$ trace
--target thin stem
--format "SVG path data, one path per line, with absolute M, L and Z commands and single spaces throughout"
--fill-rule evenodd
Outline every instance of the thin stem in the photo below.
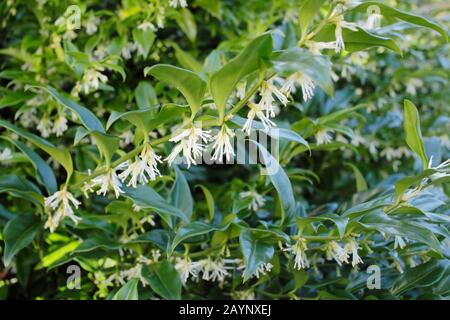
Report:
M 230 120 L 233 116 L 235 114 L 243 107 L 245 106 L 250 99 L 256 92 L 266 79 L 268 79 L 272 78 L 275 74 L 273 71 L 267 78 L 263 77 L 260 77 L 260 78 L 256 84 L 249 90 L 245 97 L 241 100 L 228 112 L 224 118 L 225 122 L 226 121 Z

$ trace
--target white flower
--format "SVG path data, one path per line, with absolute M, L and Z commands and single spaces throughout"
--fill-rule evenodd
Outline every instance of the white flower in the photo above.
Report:
M 20 122 L 23 127 L 28 128 L 35 124 L 39 122 L 39 120 L 36 116 L 36 109 L 34 108 L 30 108 L 21 114 L 20 118 Z
M 249 197 L 251 198 L 251 202 L 248 207 L 249 210 L 253 210 L 255 212 L 265 205 L 265 198 L 254 190 L 250 191 L 242 192 L 238 195 L 242 198 L 245 198 Z
M 382 15 L 375 12 L 374 12 L 370 14 L 365 25 L 366 29 L 370 30 L 375 29 L 380 27 L 381 21 L 383 16 Z
M 101 60 L 105 58 L 108 54 L 108 47 L 102 44 L 99 44 L 93 53 L 94 57 L 99 60 Z
M 99 195 L 105 195 L 111 188 L 114 192 L 117 199 L 120 195 L 120 194 L 125 192 L 121 188 L 122 184 L 116 173 L 116 170 L 120 170 L 124 168 L 127 164 L 123 163 L 115 169 L 111 168 L 104 174 L 94 178 L 89 182 L 84 185 L 83 190 L 86 194 L 88 190 L 89 191 L 93 192 L 93 188 L 100 187 L 96 193 Z
M 42 137 L 46 138 L 50 136 L 51 131 L 52 123 L 49 117 L 47 116 L 45 116 L 41 118 L 36 128 L 37 128 L 38 131 L 40 131 Z
M 364 145 L 366 142 L 365 138 L 358 132 L 360 131 L 355 131 L 354 135 L 351 142 L 355 147 L 357 147 L 361 145 Z
M 236 87 L 236 97 L 241 100 L 245 98 L 246 92 L 246 82 L 244 81 L 240 82 L 239 82 Z
M 327 129 L 321 128 L 323 129 L 320 129 L 316 132 L 315 137 L 317 145 L 326 144 L 330 143 L 332 140 L 331 131 Z
M 85 71 L 80 83 L 80 90 L 81 90 L 86 94 L 87 94 L 98 89 L 101 82 L 102 83 L 106 83 L 108 79 L 108 77 L 100 72 L 105 70 L 104 69 L 103 67 L 98 67 L 94 69 L 90 68 Z
M 351 30 L 354 31 L 358 31 L 357 26 L 355 23 L 347 22 L 345 21 L 341 12 L 338 11 L 342 10 L 338 8 L 335 13 L 335 15 L 330 21 L 335 24 L 335 52 L 338 53 L 345 49 L 345 45 L 344 40 L 342 34 L 342 28 L 346 28 Z
M 194 126 L 190 126 L 192 127 L 183 130 L 169 140 L 172 142 L 178 143 L 166 159 L 170 166 L 175 160 L 181 151 L 183 155 L 189 168 L 191 164 L 195 164 L 197 158 L 201 156 L 206 147 L 203 143 L 207 143 L 211 139 L 210 132 Z
M 74 206 L 77 210 L 81 203 L 69 192 L 65 189 L 53 193 L 55 194 L 45 198 L 45 209 L 49 212 L 49 216 L 44 228 L 49 228 L 52 233 L 59 224 L 65 217 L 69 217 L 75 224 L 81 219 L 75 215 L 72 206 Z
M 63 34 L 62 38 L 66 40 L 74 40 L 77 36 L 76 32 L 72 29 L 69 29 Z
M 310 41 L 306 41 L 305 45 L 307 46 L 311 53 L 312 53 L 316 55 L 322 55 L 322 50 L 329 49 L 335 49 L 336 45 L 336 42 L 320 42 L 312 41 L 308 40 Z
M 68 129 L 66 117 L 62 114 L 60 113 L 54 122 L 54 126 L 53 127 L 52 132 L 56 134 L 57 137 L 62 136 L 64 132 Z
M 208 281 L 214 281 L 223 282 L 229 273 L 225 265 L 226 260 L 222 258 L 217 258 L 213 260 L 210 256 L 209 258 L 198 261 L 199 265 L 201 266 L 202 274 L 202 279 Z
M 273 267 L 274 266 L 270 263 L 263 263 L 259 265 L 256 270 L 252 276 L 252 277 L 256 277 L 258 280 L 261 275 L 264 275 L 270 272 Z
M 130 280 L 136 278 L 138 278 L 143 286 L 144 286 L 148 285 L 148 281 L 146 279 L 142 274 L 142 270 L 143 264 L 139 263 L 138 262 L 135 266 L 127 270 L 124 270 L 120 272 L 120 280 L 119 280 L 122 284 L 126 282 L 123 280 Z
M 394 244 L 394 249 L 401 248 L 399 249 L 403 249 L 406 245 L 405 241 L 404 240 L 401 236 L 397 236 L 396 234 Z
M 122 47 L 121 53 L 122 57 L 126 60 L 132 59 L 130 58 L 132 57 L 131 53 L 136 50 L 136 46 L 131 42 L 127 42 L 123 48 Z
M 8 147 L 4 148 L 2 152 L 0 152 L 0 161 L 4 162 L 8 161 L 12 159 L 12 152 Z
M 233 299 L 238 300 L 255 300 L 255 294 L 253 290 L 254 289 L 246 289 L 248 290 L 235 291 L 232 293 L 233 297 Z
M 176 259 L 175 268 L 180 275 L 183 285 L 186 284 L 187 280 L 191 277 L 191 278 L 198 279 L 199 273 L 200 272 L 202 268 L 202 264 L 198 262 L 192 262 L 190 258 L 186 256 L 182 258 L 178 257 Z
M 119 137 L 121 138 L 120 143 L 120 147 L 123 148 L 130 144 L 134 141 L 134 135 L 132 131 L 130 130 L 126 130 L 128 131 L 124 131 Z
M 213 145 L 214 153 L 212 159 L 215 160 L 221 160 L 224 155 L 226 156 L 226 161 L 230 161 L 235 154 L 233 146 L 230 140 L 234 137 L 234 133 L 224 124 L 215 138 L 215 141 Z
M 274 96 L 284 105 L 288 104 L 288 100 L 286 97 L 273 83 L 273 78 L 263 83 L 260 93 L 261 99 L 259 103 L 266 112 L 266 117 L 275 117 Z
M 299 239 L 298 239 L 294 245 L 288 245 L 288 247 L 282 250 L 289 252 L 295 256 L 294 259 L 294 268 L 298 269 L 299 270 L 309 268 L 310 265 L 305 251 L 307 250 L 306 240 L 301 238 Z
M 101 23 L 100 18 L 99 18 L 92 14 L 90 14 L 85 24 L 86 29 L 86 33 L 89 35 L 91 35 L 97 32 L 98 28 L 98 25 Z
M 327 260 L 331 260 L 334 259 L 339 265 L 339 266 L 343 263 L 348 263 L 348 255 L 347 251 L 343 248 L 335 241 L 330 241 L 327 243 L 326 256 Z
M 147 21 L 144 21 L 140 24 L 139 24 L 137 28 L 144 31 L 145 32 L 149 30 L 154 31 L 157 29 L 151 22 Z
M 295 72 L 286 79 L 280 91 L 288 95 L 296 91 L 296 85 L 301 85 L 303 99 L 305 102 L 312 98 L 314 95 L 315 84 L 313 80 L 307 75 L 303 73 L 299 72 Z
M 424 85 L 423 81 L 420 79 L 414 78 L 412 78 L 408 80 L 405 85 L 406 87 L 406 91 L 411 95 L 416 96 L 417 94 L 417 90 L 418 88 L 422 88 Z
M 347 241 L 344 247 L 344 251 L 345 250 L 347 254 L 350 253 L 352 254 L 352 266 L 355 267 L 360 263 L 364 263 L 358 254 L 358 249 L 360 249 L 360 248 L 356 240 L 352 238 L 351 239 Z
M 188 6 L 187 1 L 185 0 L 170 0 L 169 2 L 169 6 L 174 7 L 172 8 L 177 8 L 179 5 L 179 7 L 183 7 L 183 8 Z
M 249 134 L 251 131 L 253 121 L 256 115 L 261 121 L 266 131 L 269 131 L 271 127 L 275 127 L 277 125 L 272 121 L 270 120 L 264 112 L 265 111 L 264 107 L 260 104 L 256 104 L 252 102 L 248 102 L 248 105 L 250 109 L 249 113 L 248 111 L 247 119 L 243 127 L 242 126 L 242 131 L 246 132 Z
M 120 174 L 119 173 L 119 178 L 124 182 L 131 176 L 127 186 L 137 187 L 137 183 L 141 184 L 145 184 L 156 179 L 156 177 L 161 175 L 157 167 L 158 163 L 162 163 L 161 156 L 157 156 L 150 144 L 147 143 L 143 148 L 139 156 L 133 163 L 129 164 L 128 168 Z

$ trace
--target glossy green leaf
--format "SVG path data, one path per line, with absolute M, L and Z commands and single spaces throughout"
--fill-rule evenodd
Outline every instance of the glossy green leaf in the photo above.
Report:
M 200 221 L 196 221 L 185 225 L 180 228 L 177 232 L 173 240 L 169 253 L 170 255 L 177 246 L 177 245 L 190 238 L 195 237 L 202 235 L 207 234 L 214 231 L 223 231 L 228 228 L 228 225 L 221 227 L 217 227 L 207 223 Z
M 144 70 L 144 75 L 151 75 L 161 81 L 172 85 L 180 91 L 186 99 L 191 109 L 193 116 L 197 113 L 201 106 L 206 88 L 206 84 L 198 75 L 191 71 L 170 65 L 159 64 L 151 67 L 146 67 Z
M 88 129 L 104 133 L 105 131 L 101 122 L 90 110 L 58 92 L 56 89 L 50 86 L 45 87 L 38 87 L 45 90 L 58 102 L 72 111 L 75 112 L 84 126 Z
M 215 205 L 214 198 L 211 192 L 206 186 L 200 185 L 196 185 L 197 188 L 198 186 L 202 190 L 205 197 L 206 203 L 207 203 L 209 216 L 208 217 L 209 221 L 211 221 L 214 219 L 215 209 Z
M 25 154 L 32 164 L 36 170 L 38 177 L 42 182 L 47 189 L 50 195 L 57 191 L 57 184 L 55 176 L 50 166 L 35 152 L 30 148 L 23 143 L 18 140 L 14 140 L 4 136 L 0 136 L 0 138 L 4 139 L 15 145 L 19 149 Z
M 399 295 L 406 291 L 413 289 L 427 287 L 431 286 L 440 281 L 442 277 L 450 277 L 450 262 L 447 260 L 434 260 L 420 265 L 408 270 L 397 279 L 394 283 L 392 287 L 391 292 L 395 295 Z
M 420 125 L 419 114 L 414 104 L 408 100 L 404 100 L 404 126 L 405 136 L 406 142 L 412 151 L 421 159 L 424 170 L 428 167 L 428 158 L 426 154 L 421 132 Z
M 173 300 L 177 300 L 181 299 L 181 291 L 182 285 L 180 277 L 178 273 L 172 264 L 166 260 L 150 265 L 151 273 L 152 274 L 148 277 L 148 281 L 153 291 L 154 291 L 164 299 Z
M 28 246 L 34 239 L 38 231 L 42 226 L 39 220 L 36 216 L 29 214 L 18 214 L 7 223 L 4 229 L 3 234 L 4 239 L 5 243 L 4 254 L 4 261 L 6 268 L 10 265 L 14 256 L 24 248 Z
M 359 27 L 356 32 L 349 29 L 344 28 L 342 32 L 343 37 L 345 45 L 345 49 L 350 52 L 355 52 L 363 50 L 374 47 L 384 47 L 393 51 L 401 55 L 402 51 L 395 41 L 389 38 L 384 37 L 373 34 Z M 315 36 L 312 40 L 316 41 L 320 41 L 329 42 L 335 40 L 335 25 L 327 25 L 321 32 Z
M 188 222 L 188 219 L 184 212 L 183 212 L 178 208 L 172 205 L 158 194 L 152 188 L 148 186 L 141 185 L 136 188 L 122 187 L 125 193 L 124 195 L 132 200 L 135 204 L 144 209 L 146 208 L 153 209 L 158 213 L 166 214 L 172 216 L 179 218 L 184 222 Z
M 244 257 L 245 265 L 245 269 L 243 275 L 244 282 L 248 280 L 256 271 L 260 265 L 264 263 L 268 263 L 272 258 L 274 254 L 274 249 L 273 245 L 267 244 L 259 239 L 255 238 L 250 230 L 245 229 L 241 231 L 239 239 L 241 249 Z
M 139 300 L 138 289 L 139 279 L 135 278 L 134 278 L 130 280 L 118 290 L 112 298 L 112 300 Z
M 272 38 L 270 34 L 265 34 L 256 38 L 248 44 L 242 52 L 232 60 L 212 75 L 210 82 L 210 90 L 219 113 L 220 118 L 223 118 L 228 99 L 231 94 L 240 80 L 252 73 L 260 69 L 263 61 L 267 61 L 270 59 L 272 52 Z
M 346 164 L 352 169 L 356 180 L 356 188 L 357 192 L 362 192 L 367 190 L 368 188 L 367 184 L 364 177 L 359 169 L 354 164 L 350 163 Z
M 376 6 L 378 13 L 388 18 L 394 18 L 413 24 L 433 29 L 439 33 L 448 41 L 448 34 L 446 30 L 438 23 L 428 18 L 423 17 L 418 15 L 406 12 L 396 9 L 378 1 L 366 1 L 349 10 L 348 12 L 354 12 L 367 13 L 371 6 Z
M 302 33 L 302 37 L 306 36 L 308 29 L 312 22 L 314 18 L 318 13 L 320 8 L 324 5 L 325 1 L 326 0 L 305 0 L 304 2 L 303 0 L 299 10 L 299 15 L 300 19 L 299 20 L 300 26 Z
M 180 209 L 185 215 L 187 220 L 190 220 L 193 212 L 194 201 L 193 200 L 189 185 L 184 175 L 177 166 L 174 166 L 175 174 L 176 172 L 175 182 L 171 190 L 170 195 L 171 204 L 176 207 Z
M 72 159 L 70 155 L 69 151 L 59 148 L 55 146 L 49 142 L 40 137 L 22 129 L 17 127 L 9 122 L 0 119 L 0 125 L 26 139 L 40 148 L 46 152 L 58 162 L 66 169 L 68 177 L 73 173 L 73 166 Z

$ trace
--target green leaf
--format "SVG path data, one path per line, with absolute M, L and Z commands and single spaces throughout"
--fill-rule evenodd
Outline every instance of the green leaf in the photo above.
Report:
M 197 0 L 195 5 L 197 5 L 208 11 L 209 13 L 215 17 L 220 20 L 222 17 L 222 1 L 220 0 Z
M 85 239 L 77 246 L 74 252 L 74 253 L 87 252 L 100 248 L 110 250 L 117 250 L 122 247 L 122 244 L 108 238 L 104 236 L 96 236 Z
M 15 255 L 30 244 L 35 237 L 37 232 L 42 226 L 38 218 L 33 215 L 29 214 L 18 214 L 8 222 L 4 228 L 3 235 L 5 243 L 4 256 L 4 261 L 6 268 L 10 265 Z
M 206 201 L 208 208 L 209 215 L 208 217 L 209 221 L 212 221 L 214 219 L 215 209 L 215 205 L 214 198 L 212 194 L 208 188 L 202 185 L 197 185 L 195 186 L 201 188 L 205 196 Z
M 223 231 L 227 229 L 228 225 L 221 227 L 217 227 L 207 223 L 200 221 L 195 221 L 181 227 L 177 232 L 173 241 L 170 249 L 168 253 L 172 254 L 177 245 L 190 238 L 195 237 L 209 233 L 215 231 Z
M 52 97 L 54 97 L 56 101 L 60 103 L 61 105 L 66 107 L 77 114 L 82 123 L 87 129 L 100 132 L 105 134 L 105 131 L 101 122 L 90 110 L 83 106 L 82 106 L 69 98 L 59 93 L 57 90 L 50 86 L 45 87 L 37 87 L 45 90 L 50 93 Z
M 195 42 L 197 34 L 197 27 L 194 16 L 192 14 L 187 8 L 183 8 L 177 12 L 176 20 L 178 24 L 181 29 L 186 35 L 191 42 Z
M 413 24 L 433 29 L 439 33 L 448 41 L 448 36 L 447 32 L 441 25 L 436 22 L 424 17 L 396 9 L 378 1 L 369 1 L 362 3 L 346 12 L 354 12 L 367 13 L 370 6 L 376 6 L 379 10 L 379 14 L 389 18 L 394 18 Z
M 185 215 L 187 220 L 190 220 L 192 215 L 194 202 L 191 193 L 188 182 L 183 174 L 177 166 L 173 166 L 176 174 L 175 182 L 171 190 L 170 195 L 171 204 L 180 209 Z
M 155 37 L 154 33 L 149 29 L 145 30 L 134 28 L 132 32 L 133 39 L 135 43 L 137 43 L 140 48 L 138 52 L 142 54 L 144 59 L 146 59 L 149 53 L 150 49 L 153 44 Z
M 181 300 L 181 293 L 182 285 L 180 277 L 178 273 L 172 264 L 166 260 L 150 265 L 151 275 L 147 278 L 150 285 L 153 290 L 164 299 L 173 300 Z
M 349 29 L 344 28 L 342 32 L 343 37 L 345 45 L 345 49 L 350 52 L 355 52 L 364 50 L 373 47 L 379 46 L 384 47 L 402 55 L 402 51 L 393 39 L 379 36 L 368 32 L 361 28 L 358 28 L 356 32 Z M 315 41 L 319 41 L 329 42 L 335 40 L 335 25 L 328 25 L 317 35 L 312 39 Z
M 306 0 L 301 2 L 303 3 L 302 4 L 299 10 L 299 22 L 302 33 L 302 38 L 303 38 L 307 35 L 308 29 L 314 18 L 317 14 L 319 10 L 323 5 L 325 1 L 326 0 Z
M 34 203 L 38 205 L 43 205 L 44 200 L 38 187 L 31 182 L 22 177 L 15 175 L 2 175 L 0 178 L 0 193 L 5 192 L 11 193 L 13 195 L 25 199 Z
M 124 195 L 132 200 L 135 204 L 144 209 L 146 208 L 153 209 L 158 213 L 166 214 L 172 216 L 178 217 L 183 221 L 187 223 L 188 219 L 184 212 L 170 204 L 150 187 L 142 185 L 136 188 L 122 187 L 125 193 Z
M 246 229 L 241 231 L 239 239 L 242 252 L 244 257 L 245 265 L 245 269 L 243 274 L 244 282 L 248 280 L 255 272 L 261 264 L 269 262 L 272 258 L 274 254 L 274 246 L 265 243 L 259 239 L 255 238 L 250 230 Z
M 80 242 L 79 240 L 75 240 L 64 244 L 58 248 L 52 251 L 43 257 L 41 258 L 40 263 L 34 268 L 37 270 L 47 267 L 49 267 L 55 263 L 65 258 L 72 252 L 77 248 Z
M 433 169 L 427 169 L 415 176 L 409 176 L 399 179 L 395 184 L 395 189 L 396 203 L 400 202 L 402 196 L 405 192 L 406 190 L 415 185 L 421 182 L 423 179 L 428 177 L 437 172 Z
M 170 65 L 159 64 L 151 67 L 146 67 L 144 70 L 144 76 L 149 74 L 161 81 L 172 85 L 180 91 L 186 99 L 191 109 L 193 116 L 197 113 L 201 106 L 206 88 L 206 84 L 198 75 L 191 71 Z
M 408 100 L 404 100 L 404 126 L 405 136 L 406 142 L 412 151 L 421 159 L 424 170 L 428 167 L 428 160 L 423 142 L 421 133 L 419 116 L 418 111 L 414 104 Z
M 19 149 L 25 154 L 32 164 L 36 170 L 38 177 L 42 182 L 47 189 L 50 195 L 57 191 L 57 184 L 55 176 L 50 166 L 35 152 L 30 148 L 23 143 L 18 140 L 14 140 L 8 137 L 4 136 L 0 136 L 0 138 L 4 139 L 15 145 Z
M 112 298 L 112 300 L 137 300 L 139 299 L 138 292 L 138 286 L 139 280 L 136 278 L 134 278 L 130 280 L 118 290 Z
M 16 105 L 25 101 L 31 98 L 32 96 L 31 94 L 21 91 L 8 91 L 3 93 L 3 97 L 1 98 L 0 99 L 0 109 L 7 107 Z
M 200 73 L 202 68 L 202 64 L 193 57 L 192 55 L 185 51 L 180 48 L 176 43 L 172 43 L 171 45 L 175 50 L 175 56 L 178 61 L 181 65 L 183 67 L 192 71 L 196 73 Z
M 356 182 L 356 186 L 357 192 L 363 192 L 369 189 L 363 175 L 357 167 L 351 163 L 347 163 L 347 164 L 353 171 L 355 176 Z
M 349 218 L 344 216 L 340 216 L 335 214 L 324 214 L 314 217 L 312 217 L 298 218 L 298 224 L 301 225 L 309 224 L 310 222 L 317 221 L 329 221 L 333 222 L 336 226 L 340 237 L 342 238 L 345 236 L 345 232 L 349 221 Z
M 156 111 L 157 109 L 155 106 L 150 108 L 142 109 L 123 112 L 112 111 L 110 116 L 107 121 L 106 128 L 108 129 L 118 120 L 122 118 L 126 119 L 128 121 L 141 130 L 145 133 L 149 131 L 150 125 L 154 119 L 153 115 L 153 111 Z
M 250 141 L 253 143 L 259 148 L 261 155 L 263 159 L 268 178 L 269 178 L 280 196 L 287 219 L 286 223 L 289 223 L 294 214 L 296 205 L 292 187 L 289 179 L 285 172 L 276 159 L 269 153 L 265 147 L 254 141 Z
M 165 251 L 168 250 L 170 238 L 169 232 L 167 230 L 161 229 L 154 229 L 139 235 L 139 236 L 130 242 L 135 243 L 151 243 L 159 247 L 160 249 Z
M 365 215 L 357 222 L 367 229 L 376 230 L 384 234 L 397 235 L 423 243 L 427 245 L 438 254 L 441 254 L 441 246 L 439 241 L 433 232 L 427 227 L 414 224 L 408 221 L 398 220 L 389 216 L 380 210 L 375 212 Z
M 109 165 L 113 155 L 118 150 L 119 146 L 120 139 L 117 137 L 109 135 L 95 131 L 90 132 L 90 133 L 100 152 L 105 160 L 107 165 Z
M 263 61 L 267 61 L 270 59 L 272 52 L 272 38 L 270 34 L 264 34 L 251 41 L 240 54 L 212 75 L 210 82 L 210 90 L 219 113 L 220 118 L 223 119 L 228 98 L 231 94 L 240 80 L 252 73 L 260 69 Z
M 144 81 L 140 81 L 134 92 L 135 99 L 139 109 L 147 109 L 155 107 L 158 105 L 158 101 L 157 96 L 155 90 L 152 85 L 148 82 Z
M 329 95 L 333 95 L 333 82 L 331 76 L 332 72 L 331 67 L 331 63 L 328 57 L 325 56 L 315 55 L 305 49 L 295 47 L 285 50 L 276 52 L 276 54 L 273 61 L 275 70 L 282 76 L 286 77 L 295 72 L 300 72 L 305 74 L 317 83 L 317 85 Z
M 67 173 L 67 176 L 70 177 L 73 172 L 73 166 L 72 159 L 70 155 L 69 151 L 59 148 L 55 146 L 49 142 L 38 136 L 21 129 L 10 123 L 4 120 L 0 120 L 0 125 L 14 132 L 20 136 L 26 139 L 49 154 L 52 157 L 64 167 Z
M 400 295 L 405 292 L 412 289 L 428 287 L 432 286 L 440 281 L 444 277 L 449 277 L 450 264 L 449 260 L 432 260 L 428 262 L 420 265 L 408 270 L 404 273 L 394 282 L 391 290 L 392 294 L 396 295 Z

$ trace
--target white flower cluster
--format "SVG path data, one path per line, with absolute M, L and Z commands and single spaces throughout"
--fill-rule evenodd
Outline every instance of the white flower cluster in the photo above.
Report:
M 47 228 L 52 232 L 56 229 L 59 224 L 65 217 L 69 217 L 74 223 L 78 223 L 80 219 L 74 212 L 72 206 L 77 209 L 81 203 L 68 191 L 65 189 L 61 189 L 63 190 L 58 191 L 49 197 L 45 198 L 45 207 L 47 212 L 49 216 L 45 226 Z
M 355 238 L 350 237 L 345 243 L 342 248 L 337 241 L 332 241 L 328 242 L 326 252 L 326 257 L 328 261 L 334 259 L 340 267 L 344 263 L 348 264 L 349 262 L 348 260 L 351 254 L 352 258 L 352 262 L 351 263 L 354 268 L 359 264 L 363 262 L 359 255 L 358 256 L 358 251 L 360 248 Z
M 351 264 L 354 267 L 363 262 L 358 253 L 359 247 L 358 243 L 354 237 L 349 237 L 345 242 L 345 243 L 342 247 L 336 240 L 328 241 L 326 246 L 325 255 L 327 260 L 335 260 L 340 267 L 343 263 L 348 264 L 350 256 L 352 256 Z M 294 268 L 299 269 L 297 270 L 305 269 L 310 267 L 310 263 L 306 254 L 306 252 L 308 249 L 306 240 L 300 237 L 294 244 L 290 244 L 282 250 L 288 252 L 294 257 Z
M 188 256 L 181 258 L 180 257 L 176 258 L 175 268 L 180 275 L 183 284 L 186 284 L 187 280 L 190 278 L 195 281 L 203 280 L 208 281 L 223 283 L 228 276 L 230 275 L 229 270 L 235 268 L 231 265 L 241 262 L 239 259 L 226 259 L 221 257 L 213 258 L 208 256 L 207 258 L 197 261 L 193 262 Z
M 94 91 L 98 90 L 101 83 L 105 83 L 108 81 L 108 77 L 102 73 L 106 69 L 100 65 L 95 67 L 89 68 L 85 70 L 82 79 L 78 81 L 73 89 L 72 94 L 76 97 L 81 91 L 86 95 Z

